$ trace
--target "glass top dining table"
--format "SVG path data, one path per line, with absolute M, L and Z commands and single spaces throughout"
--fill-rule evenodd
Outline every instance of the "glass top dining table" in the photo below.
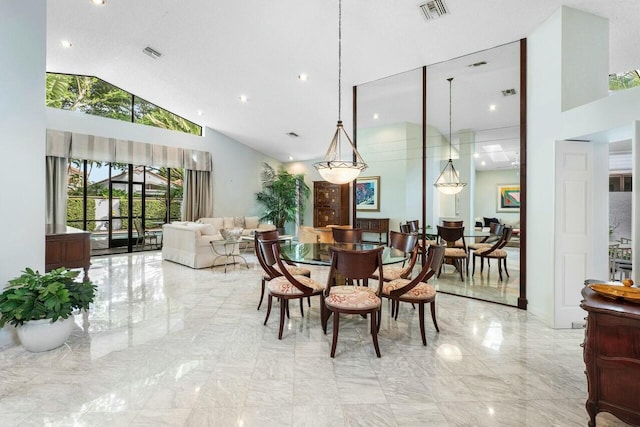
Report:
M 331 246 L 344 249 L 357 250 L 369 250 L 378 248 L 380 245 L 367 243 L 357 244 L 331 243 L 294 243 L 280 246 L 280 255 L 285 259 L 297 263 L 315 265 L 330 266 L 331 261 L 331 257 L 329 249 Z M 402 262 L 408 259 L 410 255 L 396 249 L 384 247 L 382 258 L 383 265 L 398 263 Z

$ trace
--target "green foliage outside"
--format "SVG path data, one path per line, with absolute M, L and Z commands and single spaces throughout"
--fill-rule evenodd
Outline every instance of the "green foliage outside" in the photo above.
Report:
M 635 70 L 624 73 L 616 74 L 609 75 L 609 90 L 613 91 L 629 89 L 640 85 L 640 70 Z
M 67 201 L 67 222 L 72 226 L 82 228 L 82 197 L 69 197 Z M 147 198 L 145 209 L 146 218 L 155 221 L 164 221 L 166 212 L 166 203 L 165 199 L 153 199 Z M 95 231 L 95 198 L 87 197 L 87 231 Z M 181 213 L 181 200 L 171 203 L 170 211 L 172 220 L 180 219 Z M 134 199 L 133 212 L 134 217 L 141 215 L 141 211 L 142 203 L 140 199 Z M 125 194 L 125 197 L 120 197 L 120 212 L 124 213 L 128 211 L 128 199 Z M 121 229 L 126 230 L 129 223 L 127 219 L 121 219 Z M 159 226 L 157 224 L 146 223 L 145 228 L 153 228 Z
M 166 129 L 201 135 L 202 131 L 200 126 L 146 101 L 95 77 L 47 73 L 46 80 L 46 106 L 73 111 L 81 111 L 85 113 L 115 119 L 149 125 Z M 134 110 L 132 113 L 132 100 L 135 100 Z

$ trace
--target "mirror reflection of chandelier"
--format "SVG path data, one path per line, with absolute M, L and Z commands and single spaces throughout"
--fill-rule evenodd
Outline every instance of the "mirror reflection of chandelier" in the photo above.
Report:
M 447 79 L 449 83 L 449 155 L 449 159 L 436 181 L 434 185 L 441 193 L 451 195 L 459 193 L 466 185 L 466 183 L 461 183 L 458 172 L 456 171 L 452 161 L 452 124 L 451 126 L 452 118 L 452 101 L 451 90 L 453 77 Z
M 339 31 L 338 56 L 338 117 L 337 128 L 329 147 L 323 160 L 313 164 L 324 180 L 336 184 L 343 184 L 351 182 L 358 177 L 361 172 L 367 168 L 367 165 L 361 157 L 352 141 L 344 129 L 341 119 L 341 29 L 341 19 L 342 13 L 341 0 L 339 0 L 339 23 L 338 27 Z M 343 138 L 349 145 L 349 149 L 345 151 L 352 155 L 350 159 L 344 159 L 342 155 L 342 148 Z

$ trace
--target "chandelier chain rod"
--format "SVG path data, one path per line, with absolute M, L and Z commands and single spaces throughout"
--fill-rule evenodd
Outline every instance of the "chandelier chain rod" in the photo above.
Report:
M 452 82 L 453 78 L 448 78 L 449 84 L 449 136 L 450 152 L 449 159 L 451 162 L 452 154 Z
M 342 0 L 339 0 L 339 17 L 338 40 L 338 97 L 338 120 L 341 121 L 341 45 L 342 33 L 341 29 L 342 25 Z

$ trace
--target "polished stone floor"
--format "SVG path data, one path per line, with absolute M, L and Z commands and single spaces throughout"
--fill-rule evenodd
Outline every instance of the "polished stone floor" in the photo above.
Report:
M 94 258 L 90 275 L 99 288 L 96 302 L 87 316 L 76 315 L 77 327 L 65 346 L 45 353 L 28 353 L 19 345 L 0 350 L 0 426 L 11 426 L 385 426 L 586 426 L 588 418 L 584 406 L 587 390 L 581 351 L 582 330 L 551 330 L 523 310 L 444 294 L 438 295 L 438 317 L 441 333 L 436 333 L 431 322 L 427 322 L 428 347 L 421 346 L 416 311 L 404 305 L 397 321 L 391 320 L 385 303 L 380 338 L 382 358 L 376 359 L 365 318 L 345 316 L 342 320 L 336 358 L 329 358 L 330 338 L 321 332 L 317 299 L 301 319 L 297 304 L 293 305 L 282 341 L 277 339 L 277 316 L 263 326 L 265 310 L 256 311 L 261 273 L 253 255 L 248 255 L 249 269 L 237 265 L 225 275 L 222 268 L 195 270 L 161 260 L 159 252 Z M 608 414 L 598 415 L 598 426 L 624 425 Z M 326 267 L 313 267 L 312 276 L 321 281 L 326 279 Z

